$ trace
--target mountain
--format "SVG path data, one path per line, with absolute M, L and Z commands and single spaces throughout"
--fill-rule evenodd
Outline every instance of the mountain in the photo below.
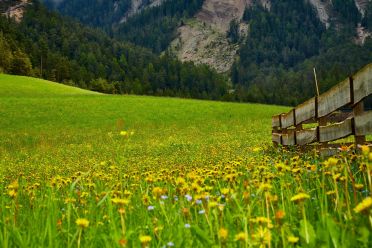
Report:
M 372 52 L 371 36 L 372 24 L 372 1 L 368 0 L 185 0 L 166 0 L 162 1 L 140 0 L 113 0 L 109 1 L 63 0 L 58 1 L 43 0 L 49 8 L 67 16 L 71 17 L 85 25 L 103 30 L 99 35 L 126 45 L 133 44 L 136 49 L 142 49 L 158 59 L 165 57 L 173 63 L 187 62 L 181 65 L 195 66 L 214 73 L 214 69 L 221 74 L 219 82 L 225 77 L 229 77 L 229 83 L 219 83 L 228 94 L 219 93 L 219 98 L 237 101 L 247 101 L 294 105 L 314 95 L 314 81 L 313 68 L 316 68 L 321 91 L 325 91 L 367 63 L 371 62 Z M 148 90 L 148 70 L 158 75 L 170 74 L 170 70 L 154 66 L 159 63 L 150 61 L 151 66 L 140 65 L 147 68 L 146 76 L 127 77 L 113 77 L 110 73 L 99 75 L 109 81 L 137 80 L 136 87 L 140 87 L 142 93 L 151 94 L 158 91 L 153 89 Z M 167 85 L 159 92 L 164 92 L 164 88 L 177 89 L 184 86 L 178 82 L 160 76 L 161 85 Z M 208 95 L 211 90 L 207 87 L 207 91 L 201 94 L 205 90 L 198 90 L 198 97 Z M 113 64 L 106 62 L 101 65 L 106 68 L 111 68 Z M 159 77 L 151 77 L 154 85 Z M 99 69 L 90 69 L 96 74 Z M 95 50 L 90 52 L 95 56 Z M 174 77 L 179 78 L 177 72 Z
M 55 12 L 49 12 L 39 1 L 29 1 L 29 3 L 22 7 L 22 15 L 17 18 L 7 18 L 5 14 L 0 17 L 0 72 L 22 75 L 29 75 L 93 90 L 102 92 L 123 94 L 128 93 L 188 97 L 208 99 L 222 99 L 227 93 L 228 86 L 225 78 L 206 66 L 195 66 L 191 63 L 183 63 L 166 54 L 160 56 L 145 48 L 139 47 L 129 43 L 112 39 L 102 31 L 87 27 L 68 18 L 63 17 Z M 6 5 L 0 4 L 4 14 L 19 4 L 19 1 L 7 1 Z

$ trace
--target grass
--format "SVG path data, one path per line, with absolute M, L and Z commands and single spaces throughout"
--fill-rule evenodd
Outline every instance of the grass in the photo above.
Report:
M 370 166 L 372 155 L 367 151 L 361 156 L 346 152 L 328 161 L 323 161 L 312 155 L 297 156 L 287 152 L 265 148 L 270 144 L 271 116 L 289 110 L 285 107 L 150 97 L 102 95 L 41 80 L 14 76 L 0 75 L 0 215 L 0 243 L 2 247 L 161 247 L 174 245 L 178 247 L 282 247 L 347 246 L 368 247 L 371 243 L 371 215 L 368 195 L 371 191 Z M 362 210 L 353 210 L 358 205 Z

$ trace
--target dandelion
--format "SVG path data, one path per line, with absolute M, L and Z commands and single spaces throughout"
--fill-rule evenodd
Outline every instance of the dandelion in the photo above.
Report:
M 151 236 L 145 235 L 141 235 L 139 238 L 140 241 L 142 245 L 142 247 L 147 247 L 149 243 L 150 243 L 152 239 Z
M 355 184 L 355 188 L 359 190 L 363 189 L 364 187 L 364 185 L 362 184 Z
M 308 199 L 311 197 L 308 194 L 304 193 L 300 193 L 296 195 L 291 198 L 290 200 L 297 203 L 306 200 L 304 199 Z
M 126 136 L 128 135 L 128 132 L 126 131 L 120 131 L 120 135 L 125 137 Z
M 111 202 L 114 204 L 122 206 L 127 205 L 129 204 L 129 200 L 127 199 L 114 198 L 110 200 L 112 201 Z
M 76 221 L 77 226 L 81 228 L 87 228 L 89 225 L 89 221 L 87 219 L 83 218 L 78 218 Z
M 245 232 L 241 232 L 235 235 L 235 241 L 240 241 L 245 242 L 247 240 L 247 236 Z
M 368 197 L 366 198 L 354 208 L 354 212 L 357 213 L 363 212 L 369 209 L 372 205 L 372 197 Z
M 288 242 L 294 244 L 298 242 L 299 240 L 299 238 L 294 236 L 289 236 L 288 238 Z
M 363 145 L 360 147 L 363 155 L 366 156 L 369 154 L 370 150 L 369 146 L 365 145 Z
M 224 228 L 220 228 L 220 229 L 218 233 L 219 236 L 221 240 L 226 240 L 228 236 L 228 230 Z

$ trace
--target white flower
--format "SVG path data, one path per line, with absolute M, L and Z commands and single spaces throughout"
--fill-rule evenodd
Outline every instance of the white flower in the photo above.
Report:
M 155 209 L 155 207 L 151 205 L 147 207 L 148 211 L 151 211 Z

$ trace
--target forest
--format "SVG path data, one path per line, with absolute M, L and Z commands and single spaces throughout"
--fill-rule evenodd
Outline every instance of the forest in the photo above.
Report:
M 196 66 L 191 63 L 183 63 L 166 54 L 160 56 L 153 54 L 150 50 L 125 42 L 116 40 L 110 37 L 102 31 L 84 26 L 71 19 L 65 18 L 54 12 L 49 12 L 42 4 L 36 2 L 29 6 L 21 23 L 17 23 L 4 17 L 0 17 L 0 51 L 2 59 L 0 63 L 0 68 L 7 73 L 33 76 L 106 93 L 162 95 L 208 99 L 221 99 L 226 96 L 227 89 L 226 78 L 206 66 Z

